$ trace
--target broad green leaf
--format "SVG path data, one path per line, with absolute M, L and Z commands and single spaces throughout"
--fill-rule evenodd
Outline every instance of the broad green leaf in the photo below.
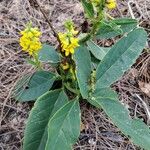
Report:
M 58 63 L 60 61 L 60 57 L 58 53 L 56 51 L 54 47 L 46 44 L 43 44 L 43 46 L 38 55 L 39 60 L 43 62 Z
M 88 82 L 90 78 L 91 70 L 91 59 L 90 54 L 87 48 L 83 46 L 80 46 L 76 51 L 74 55 L 74 59 L 76 64 L 76 74 L 80 90 L 81 94 L 83 98 L 88 98 L 89 85 Z
M 87 99 L 88 102 L 92 104 L 92 105 L 96 107 L 100 107 L 100 106 L 96 99 L 101 98 L 105 98 L 109 99 L 114 100 L 118 99 L 118 97 L 117 93 L 110 88 L 109 87 L 107 88 L 95 89 L 94 94 L 93 93 L 91 97 Z
M 94 10 L 93 6 L 91 2 L 87 2 L 87 0 L 81 0 L 83 7 L 89 18 L 90 16 L 90 18 L 94 17 Z
M 45 148 L 48 136 L 48 132 L 47 129 L 49 120 L 57 110 L 64 106 L 68 101 L 68 99 L 65 93 L 61 90 L 56 90 L 54 91 L 50 91 L 46 93 L 39 98 L 37 100 L 35 103 L 33 108 L 30 113 L 26 127 L 25 132 L 24 142 L 23 146 L 23 150 L 44 150 Z
M 77 100 L 73 100 L 69 102 L 65 105 L 65 106 L 58 110 L 50 120 L 48 126 L 48 138 L 45 150 L 72 150 L 72 146 L 77 140 L 79 136 L 80 132 L 80 117 L 81 113 L 80 112 L 79 101 Z
M 106 88 L 107 89 L 103 89 L 102 92 L 97 90 L 94 95 L 92 99 L 88 101 L 91 103 L 91 104 L 99 108 L 102 108 L 106 113 L 112 120 L 117 127 L 127 136 L 128 136 L 130 140 L 134 142 L 135 144 L 140 146 L 146 150 L 149 150 L 150 146 L 150 131 L 149 127 L 140 120 L 138 119 L 132 119 L 129 115 L 129 113 L 125 106 L 122 105 L 117 98 L 115 93 L 109 89 L 110 94 L 108 96 L 108 89 Z
M 106 54 L 110 49 L 111 48 L 100 47 L 92 41 L 91 40 L 87 42 L 88 48 L 94 56 L 96 58 L 99 60 L 102 60 Z
M 109 87 L 105 88 L 99 89 L 95 89 L 93 96 L 97 98 L 103 98 L 103 97 L 111 99 L 118 99 L 118 96 L 116 92 L 114 91 Z
M 133 19 L 123 18 L 119 19 L 115 19 L 110 21 L 106 21 L 101 24 L 98 31 L 96 35 L 97 38 L 102 38 L 100 39 L 107 38 L 111 38 L 116 36 L 121 35 L 125 33 L 129 32 L 133 29 L 137 27 L 137 20 Z
M 14 90 L 14 96 L 17 100 L 22 102 L 25 101 L 29 101 L 36 100 L 36 98 L 37 98 L 49 90 L 52 86 L 54 81 L 55 81 L 56 77 L 56 75 L 50 72 L 46 71 L 39 71 L 35 72 L 32 76 L 26 75 L 28 76 L 23 77 L 23 79 L 17 83 L 17 85 Z
M 142 51 L 146 43 L 147 37 L 147 35 L 143 28 L 138 28 L 129 33 L 126 37 L 123 38 L 114 45 L 105 56 L 98 66 L 96 73 L 96 88 L 103 88 L 108 87 L 123 75 L 124 72 L 131 67 L 131 66 L 135 61 Z

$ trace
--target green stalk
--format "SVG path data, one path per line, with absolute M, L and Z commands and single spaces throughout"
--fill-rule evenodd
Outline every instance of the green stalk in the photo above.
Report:
M 97 15 L 94 19 L 92 28 L 90 32 L 91 33 L 89 33 L 83 38 L 79 41 L 80 44 L 85 42 L 89 40 L 94 37 L 100 25 L 102 20 L 103 20 L 104 16 L 104 12 L 105 2 L 106 4 L 105 0 L 102 0 L 99 6 L 99 9 Z
M 64 86 L 71 92 L 79 96 L 80 94 L 79 90 L 74 89 L 69 86 L 65 83 L 64 82 Z
M 37 70 L 42 70 L 42 66 L 41 63 L 38 58 L 38 55 L 34 53 L 33 56 L 35 61 L 36 67 L 39 69 Z

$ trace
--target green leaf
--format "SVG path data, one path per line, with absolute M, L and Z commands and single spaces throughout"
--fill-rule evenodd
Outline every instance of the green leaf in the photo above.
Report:
M 127 35 L 127 36 L 123 38 L 114 45 L 109 51 L 100 63 L 97 69 L 96 74 L 96 88 L 103 88 L 108 87 L 113 83 L 119 78 L 121 77 L 126 70 L 130 68 L 142 51 L 146 43 L 147 37 L 147 35 L 143 28 L 137 28 L 139 29 L 134 30 Z
M 40 51 L 38 55 L 38 59 L 43 62 L 57 63 L 60 62 L 60 56 L 59 55 L 56 51 L 54 47 L 46 44 L 43 44 L 42 49 Z
M 93 96 L 97 98 L 103 98 L 106 97 L 104 98 L 114 99 L 118 99 L 118 96 L 116 92 L 111 89 L 112 88 L 106 87 L 108 88 L 96 89 L 95 90 Z
M 79 101 L 77 100 L 73 100 L 69 102 L 65 105 L 65 106 L 58 110 L 55 114 L 50 120 L 48 126 L 48 138 L 45 150 L 70 150 L 72 149 L 72 145 L 76 142 L 79 136 L 80 132 L 80 117 L 81 113 L 80 112 Z
M 81 94 L 83 98 L 88 98 L 89 85 L 88 82 L 90 78 L 91 70 L 91 59 L 90 54 L 87 48 L 83 46 L 80 46 L 76 51 L 74 55 L 74 59 L 76 64 L 76 74 L 80 90 Z
M 93 6 L 91 2 L 87 2 L 87 0 L 81 0 L 83 7 L 85 11 L 88 16 L 88 17 L 93 18 L 94 16 L 94 10 Z
M 87 99 L 88 102 L 92 104 L 92 105 L 96 107 L 100 107 L 100 106 L 96 99 L 101 98 L 105 98 L 109 99 L 114 100 L 118 99 L 118 97 L 117 93 L 110 88 L 109 87 L 107 88 L 95 89 L 95 90 L 91 97 Z
M 133 119 L 129 116 L 129 112 L 128 111 L 119 101 L 114 92 L 109 89 L 108 93 L 108 88 L 102 90 L 102 94 L 101 91 L 97 90 L 93 96 L 95 98 L 91 98 L 89 101 L 91 104 L 99 108 L 102 108 L 106 113 L 112 120 L 117 127 L 127 136 L 137 145 L 138 145 L 145 149 L 149 150 L 150 146 L 150 132 L 149 127 L 140 120 L 138 119 Z M 109 96 L 108 94 L 110 92 Z
M 36 62 L 31 59 L 26 59 L 27 63 L 32 64 L 30 65 L 36 66 L 37 65 Z
M 28 75 L 24 77 L 18 82 L 14 90 L 14 96 L 17 100 L 22 102 L 25 101 L 29 101 L 36 100 L 36 98 L 37 98 L 49 90 L 52 86 L 54 81 L 55 81 L 56 77 L 56 75 L 50 72 L 46 71 L 38 71 L 36 72 L 32 75 L 33 76 Z
M 111 48 L 100 47 L 92 41 L 91 40 L 87 42 L 88 48 L 94 56 L 96 58 L 99 60 L 102 60 L 107 53 L 110 49 Z
M 116 36 L 121 35 L 125 33 L 129 32 L 133 29 L 137 27 L 137 20 L 133 19 L 123 18 L 119 19 L 115 19 L 110 21 L 106 21 L 101 24 L 98 31 L 96 35 L 97 38 L 102 38 L 100 39 L 107 38 L 111 38 Z
M 26 127 L 25 132 L 24 142 L 23 146 L 23 150 L 44 150 L 45 148 L 48 136 L 48 132 L 47 130 L 49 119 L 52 118 L 52 117 L 54 113 L 68 102 L 68 99 L 65 93 L 61 90 L 57 90 L 53 91 L 50 91 L 40 97 L 35 103 L 33 108 L 30 113 Z

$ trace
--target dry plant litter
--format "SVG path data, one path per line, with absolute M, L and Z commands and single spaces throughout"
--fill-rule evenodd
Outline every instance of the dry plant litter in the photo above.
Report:
M 23 133 L 29 112 L 33 104 L 31 103 L 18 103 L 13 99 L 11 97 L 11 92 L 16 82 L 21 76 L 34 71 L 33 67 L 25 62 L 27 55 L 21 51 L 18 42 L 20 32 L 28 21 L 32 20 L 33 24 L 39 27 L 43 33 L 42 38 L 42 42 L 46 42 L 57 45 L 56 40 L 53 36 L 51 30 L 40 12 L 31 0 L 0 0 L 0 150 L 22 150 L 22 145 Z M 119 93 L 121 102 L 130 110 L 131 116 L 136 117 L 136 116 L 144 120 L 148 124 L 150 124 L 150 58 L 149 47 L 150 43 L 150 37 L 147 44 L 147 48 L 141 55 L 134 66 L 117 82 L 112 87 Z M 138 150 L 139 148 L 135 146 L 125 137 L 121 133 L 112 123 L 102 111 L 94 109 L 94 108 L 83 102 L 82 106 L 83 108 L 82 112 L 83 130 L 81 133 L 79 140 L 74 147 L 75 150 Z M 62 23 L 68 18 L 72 18 L 77 26 L 80 30 L 80 24 L 84 21 L 82 8 L 77 0 L 41 0 L 40 3 L 51 21 L 56 30 L 63 31 Z M 149 0 L 128 0 L 118 1 L 117 10 L 112 12 L 113 16 L 129 16 L 137 19 L 140 21 L 140 25 L 144 27 L 150 36 L 150 4 Z M 104 46 L 109 46 L 115 39 L 111 40 L 105 41 L 98 41 L 98 43 Z

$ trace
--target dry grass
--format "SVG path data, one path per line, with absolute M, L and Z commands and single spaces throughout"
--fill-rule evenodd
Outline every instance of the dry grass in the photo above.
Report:
M 34 5 L 30 4 L 28 0 L 0 0 L 0 150 L 22 150 L 22 145 L 23 133 L 27 117 L 31 108 L 29 103 L 18 103 L 13 99 L 11 97 L 11 91 L 17 80 L 25 74 L 33 72 L 33 68 L 25 62 L 26 54 L 22 53 L 18 43 L 19 33 L 28 21 L 32 20 L 33 24 L 39 27 L 43 33 L 42 37 L 42 41 L 57 45 L 56 40 L 53 36 L 49 27 L 42 15 L 36 8 Z M 85 128 L 82 132 L 79 140 L 73 149 L 80 150 L 95 150 L 93 149 L 102 150 L 136 150 L 140 149 L 135 146 L 125 137 L 121 133 L 112 123 L 110 119 L 105 115 L 103 111 L 96 109 L 84 103 L 82 105 L 82 118 Z M 142 118 L 148 125 L 150 122 L 149 109 L 150 103 L 149 98 L 139 87 L 139 81 L 149 83 L 150 79 L 150 74 L 149 70 L 150 66 L 150 56 L 149 52 L 144 51 L 131 70 L 126 73 L 113 87 L 119 93 L 121 102 L 127 107 L 128 107 L 132 116 Z M 40 3 L 45 10 L 55 29 L 61 31 L 64 20 L 72 18 L 79 29 L 80 29 L 80 25 L 83 21 L 83 12 L 82 8 L 77 0 L 72 0 L 68 1 L 62 0 L 41 0 Z M 149 0 L 139 0 L 125 1 L 125 0 L 118 3 L 118 7 L 117 11 L 112 12 L 114 16 L 130 16 L 139 20 L 141 25 L 147 30 L 150 37 L 150 9 L 150 5 Z M 149 47 L 150 39 L 146 47 Z M 108 42 L 103 42 L 104 46 Z

